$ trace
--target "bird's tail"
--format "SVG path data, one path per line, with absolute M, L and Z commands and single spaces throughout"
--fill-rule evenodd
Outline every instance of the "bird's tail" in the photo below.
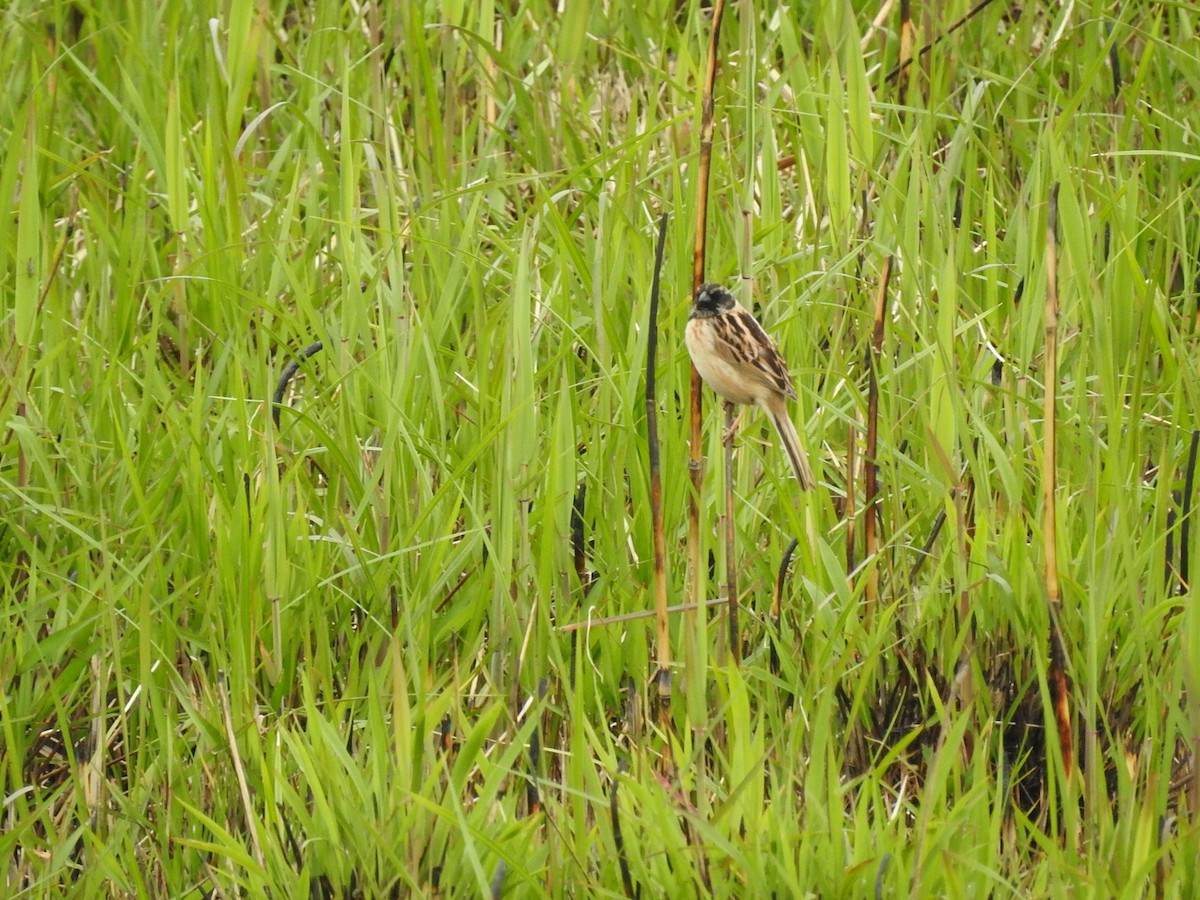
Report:
M 802 490 L 812 490 L 816 484 L 808 459 L 808 455 L 801 438 L 786 408 L 778 410 L 768 410 L 773 420 Z

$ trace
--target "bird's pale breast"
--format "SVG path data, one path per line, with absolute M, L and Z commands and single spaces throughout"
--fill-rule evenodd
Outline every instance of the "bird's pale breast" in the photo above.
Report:
M 764 385 L 748 378 L 722 357 L 715 348 L 716 337 L 711 319 L 700 318 L 689 320 L 685 332 L 685 338 L 692 361 L 702 378 L 714 391 L 725 399 L 738 404 L 753 404 L 761 401 L 763 395 L 770 392 Z

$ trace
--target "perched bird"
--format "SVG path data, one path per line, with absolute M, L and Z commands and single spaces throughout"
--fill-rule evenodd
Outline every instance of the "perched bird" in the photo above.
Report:
M 687 347 L 692 361 L 703 380 L 721 397 L 736 404 L 755 404 L 763 408 L 773 421 L 802 489 L 808 490 L 816 486 L 803 443 L 787 410 L 787 401 L 797 396 L 787 367 L 775 344 L 752 314 L 740 305 L 729 291 L 717 284 L 704 284 L 698 290 L 691 309 L 685 333 Z

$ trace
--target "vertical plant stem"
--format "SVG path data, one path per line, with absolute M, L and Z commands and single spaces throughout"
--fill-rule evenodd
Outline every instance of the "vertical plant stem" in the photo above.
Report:
M 1056 537 L 1056 428 L 1058 303 L 1057 284 L 1057 247 L 1056 236 L 1058 187 L 1056 183 L 1051 189 L 1046 234 L 1047 262 L 1047 282 L 1045 320 L 1045 383 L 1042 487 L 1043 493 L 1043 540 L 1045 589 L 1049 608 L 1050 636 L 1050 675 L 1054 707 L 1065 776 L 1070 783 L 1074 761 L 1073 743 L 1065 662 L 1065 651 L 1058 623 L 1061 603 L 1057 564 Z
M 640 889 L 635 889 L 628 861 L 626 849 L 620 821 L 618 794 L 620 777 L 627 767 L 623 759 L 618 765 L 618 770 L 611 783 L 609 797 L 611 826 L 621 874 L 622 884 L 626 897 L 633 898 L 640 895 Z
M 702 608 L 702 579 L 700 527 L 700 500 L 703 482 L 702 437 L 702 379 L 693 364 L 690 371 L 689 440 L 689 475 L 691 483 L 688 514 L 687 591 L 690 610 L 685 616 L 685 661 L 688 666 L 695 666 L 703 645 L 701 640 L 704 623 Z M 696 172 L 697 193 L 694 234 L 693 275 L 693 294 L 704 281 L 708 190 L 711 162 L 714 108 L 714 95 L 719 39 L 725 4 L 723 0 L 716 0 L 712 12 L 712 22 L 702 103 L 699 157 Z M 690 671 L 693 683 L 700 684 L 704 681 L 701 671 Z M 663 674 L 660 670 L 660 697 L 664 692 Z M 665 688 L 669 697 L 669 676 Z
M 667 222 L 667 215 L 663 214 L 660 219 L 656 251 L 656 260 L 651 292 L 648 333 L 646 386 L 645 401 L 647 420 L 647 435 L 650 477 L 650 494 L 653 541 L 654 567 L 653 575 L 656 617 L 656 678 L 660 699 L 664 706 L 668 705 L 671 692 L 670 664 L 671 659 L 665 563 L 665 540 L 663 527 L 661 473 L 657 418 L 655 370 L 658 332 L 657 327 L 658 306 Z
M 900 39 L 899 56 L 897 66 L 889 74 L 889 78 L 893 75 L 899 76 L 897 87 L 897 99 L 902 108 L 907 101 L 911 79 L 911 64 L 915 42 L 915 28 L 912 20 L 911 7 L 911 0 L 901 0 L 899 13 L 900 19 Z
M 738 600 L 734 511 L 734 456 L 733 452 L 736 427 L 736 412 L 733 404 L 727 401 L 723 404 L 725 415 L 724 447 L 725 453 L 725 523 L 727 603 L 729 622 L 729 646 L 730 660 L 735 667 L 740 662 L 740 641 L 738 617 Z
M 782 641 L 782 598 L 792 558 L 798 546 L 798 538 L 792 538 L 782 556 L 774 586 L 770 615 L 774 632 L 771 647 L 771 672 L 777 676 L 780 672 L 780 662 L 777 648 Z
M 1190 561 L 1192 502 L 1194 488 L 1198 449 L 1200 449 L 1200 430 L 1193 430 L 1191 437 L 1180 516 L 1179 593 L 1186 594 L 1190 592 Z
M 878 547 L 878 468 L 877 455 L 878 433 L 878 361 L 882 348 L 887 302 L 887 297 L 892 265 L 892 256 L 885 260 L 874 309 L 871 344 L 867 355 L 868 389 L 867 435 L 864 462 L 864 507 L 865 511 L 864 534 L 864 559 L 870 562 L 876 554 Z M 871 622 L 878 599 L 878 565 L 871 565 L 865 590 L 866 606 L 866 622 Z
M 848 585 L 853 591 L 853 574 L 856 562 L 855 542 L 857 537 L 856 500 L 855 482 L 858 459 L 857 444 L 859 429 L 858 422 L 849 426 L 847 435 L 846 492 L 844 510 L 846 530 L 845 562 Z

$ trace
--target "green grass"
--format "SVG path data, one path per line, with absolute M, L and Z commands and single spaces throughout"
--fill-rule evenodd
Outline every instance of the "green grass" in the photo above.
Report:
M 1200 612 L 1166 565 L 1181 561 L 1184 475 L 1200 402 L 1197 308 L 1200 272 L 1200 17 L 1191 3 L 993 4 L 925 57 L 906 97 L 883 78 L 898 57 L 897 11 L 872 32 L 875 4 L 738 4 L 727 13 L 718 86 L 707 275 L 730 283 L 752 274 L 755 306 L 791 361 L 801 399 L 795 408 L 833 496 L 845 494 L 848 440 L 866 421 L 865 351 L 882 263 L 896 257 L 880 378 L 882 551 L 847 578 L 847 525 L 827 502 L 802 503 L 760 414 L 748 416 L 737 454 L 739 573 L 748 653 L 740 670 L 726 664 L 724 612 L 673 619 L 674 690 L 665 728 L 657 710 L 652 619 L 564 632 L 561 625 L 652 608 L 651 533 L 643 392 L 655 220 L 670 214 L 657 372 L 670 601 L 685 601 L 687 315 L 700 103 L 709 14 L 682 3 L 549 3 L 220 4 L 13 0 L 0 15 L 0 564 L 0 843 L 5 895 L 149 896 L 411 894 L 624 895 L 621 862 L 644 895 L 1194 896 L 1199 887 L 1194 754 L 1200 741 Z M 1063 628 L 1080 770 L 1065 780 L 1050 717 L 1041 487 L 1046 210 L 1051 184 L 1061 184 L 1058 519 Z M 723 570 L 719 412 L 708 394 L 702 534 L 717 577 Z M 314 339 L 326 349 L 302 366 L 276 431 L 267 400 L 286 361 Z M 808 517 L 777 632 L 766 614 L 782 550 Z M 971 4 L 916 9 L 920 44 L 944 32 Z M 581 484 L 591 590 L 574 566 L 570 511 Z M 940 511 L 947 519 L 916 578 L 910 577 Z M 881 601 L 867 614 L 866 572 L 878 572 Z M 1110 49 L 1124 76 L 1114 100 Z

